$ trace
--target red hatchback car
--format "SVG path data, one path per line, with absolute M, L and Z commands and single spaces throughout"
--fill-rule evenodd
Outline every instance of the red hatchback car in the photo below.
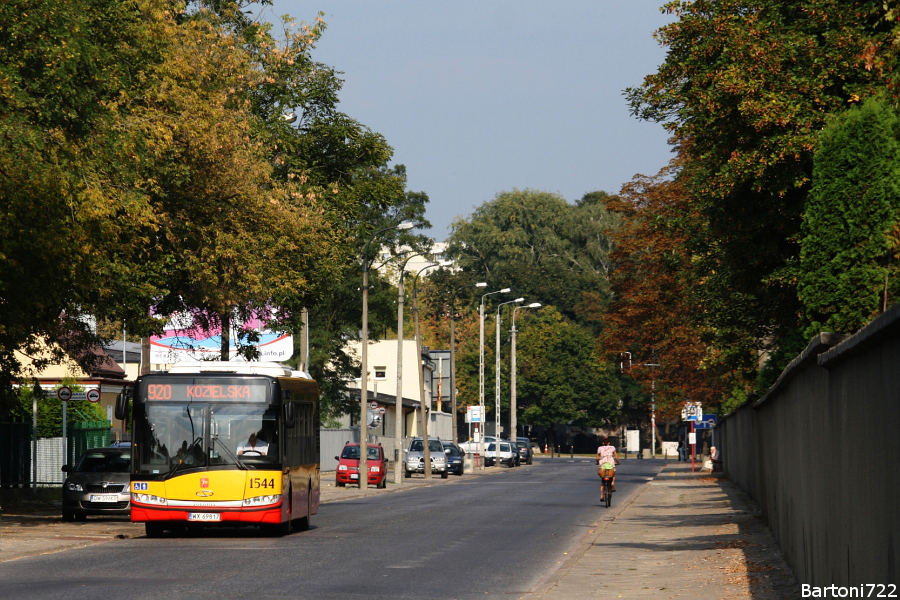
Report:
M 359 452 L 360 445 L 347 443 L 344 447 L 340 457 L 334 457 L 339 461 L 336 472 L 336 486 L 342 487 L 348 484 L 358 484 L 359 474 Z M 386 488 L 387 464 L 383 449 L 380 445 L 367 444 L 367 465 L 369 470 L 368 485 L 374 485 L 378 488 Z

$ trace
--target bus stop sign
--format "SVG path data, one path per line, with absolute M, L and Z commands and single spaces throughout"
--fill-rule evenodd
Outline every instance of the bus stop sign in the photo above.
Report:
M 682 412 L 682 420 L 691 421 L 699 422 L 703 416 L 702 406 L 700 402 L 685 402 Z

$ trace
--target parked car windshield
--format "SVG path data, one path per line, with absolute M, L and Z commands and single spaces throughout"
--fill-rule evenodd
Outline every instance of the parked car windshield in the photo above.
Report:
M 439 453 L 443 453 L 443 446 L 440 440 L 429 440 L 429 451 L 433 453 L 435 452 Z M 424 450 L 423 441 L 421 440 L 413 440 L 410 447 L 410 451 L 413 452 L 419 451 L 420 452 Z
M 360 456 L 359 450 L 359 446 L 345 446 L 341 455 L 341 458 L 358 460 Z M 380 460 L 379 448 L 367 448 L 367 460 Z
M 90 473 L 113 472 L 126 473 L 129 471 L 131 456 L 130 451 L 117 452 L 113 453 L 99 452 L 92 452 L 88 451 L 83 454 L 76 465 L 75 471 L 81 473 Z

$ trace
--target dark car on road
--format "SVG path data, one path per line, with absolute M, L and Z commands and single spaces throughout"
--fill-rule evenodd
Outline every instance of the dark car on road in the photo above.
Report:
M 117 448 L 96 448 L 87 450 L 79 457 L 74 466 L 65 465 L 61 468 L 67 474 L 63 487 L 62 519 L 66 521 L 83 520 L 89 515 L 111 516 L 118 515 L 126 516 L 130 514 L 130 476 L 131 448 L 115 447 Z
M 525 437 L 517 437 L 516 441 L 519 447 L 519 454 L 521 463 L 531 465 L 533 462 L 533 450 L 529 438 Z
M 444 441 L 442 443 L 447 456 L 448 472 L 461 476 L 464 471 L 464 454 L 458 446 L 452 442 Z

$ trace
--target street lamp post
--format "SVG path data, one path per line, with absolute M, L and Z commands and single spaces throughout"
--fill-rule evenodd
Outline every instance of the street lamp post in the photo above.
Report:
M 479 314 L 480 332 L 479 355 L 479 396 L 480 418 L 479 424 L 481 431 L 479 437 L 478 447 L 479 451 L 478 455 L 481 459 L 480 466 L 481 470 L 484 470 L 484 439 L 485 405 L 484 372 L 484 318 L 485 298 L 490 295 L 501 293 L 509 293 L 512 288 L 504 288 L 497 291 L 487 293 L 482 295 L 481 300 Z
M 406 230 L 413 228 L 413 222 L 406 221 L 376 231 L 365 245 L 363 255 L 363 284 L 362 293 L 363 297 L 362 316 L 361 349 L 360 414 L 360 454 L 358 474 L 358 483 L 360 491 L 365 494 L 367 490 L 368 480 L 367 449 L 367 430 L 368 426 L 367 411 L 368 396 L 367 391 L 367 376 L 368 314 L 369 261 L 368 255 L 370 243 L 380 234 L 393 229 Z
M 418 271 L 414 277 L 413 292 L 413 308 L 415 324 L 415 333 L 417 360 L 419 364 L 418 373 L 418 383 L 420 399 L 420 417 L 422 425 L 423 457 L 423 469 L 425 479 L 429 480 L 432 478 L 431 467 L 431 456 L 429 446 L 428 432 L 427 428 L 430 409 L 430 398 L 426 407 L 424 384 L 423 369 L 421 365 L 421 340 L 419 332 L 419 310 L 417 300 L 417 282 L 420 275 L 427 270 L 433 268 L 440 266 L 448 266 L 453 263 L 449 261 L 445 261 L 440 263 L 436 263 L 426 266 Z
M 516 312 L 520 309 L 539 308 L 541 303 L 536 302 L 525 306 L 517 306 L 513 308 L 511 331 L 511 352 L 510 369 L 511 373 L 510 404 L 510 429 L 513 441 L 517 435 L 517 413 L 516 378 L 516 354 L 517 332 L 515 322 Z
M 500 401 L 500 332 L 501 310 L 502 306 L 508 304 L 524 302 L 524 298 L 522 297 L 516 299 L 498 304 L 497 308 L 496 325 L 495 369 L 495 436 L 496 440 L 495 445 L 496 450 L 495 459 L 495 463 L 499 461 L 500 439 L 500 411 L 501 413 Z
M 651 458 L 656 458 L 655 447 L 656 449 L 656 431 L 655 408 L 655 372 L 651 379 Z M 652 367 L 654 368 L 662 366 L 656 363 L 646 363 L 641 365 L 645 367 Z
M 454 327 L 455 321 L 455 302 L 458 292 L 463 289 L 470 287 L 483 288 L 487 286 L 487 282 L 481 282 L 463 286 L 456 289 L 451 297 L 450 316 L 450 383 L 451 405 L 451 411 L 453 415 L 452 424 L 452 437 L 455 444 L 459 441 L 458 435 L 457 418 L 457 398 L 455 376 L 455 370 L 456 366 L 455 359 L 455 331 Z
M 398 329 L 397 372 L 395 418 L 395 437 L 394 470 L 395 484 L 399 485 L 402 479 L 403 465 L 403 446 L 402 442 L 403 432 L 403 420 L 402 401 L 403 397 L 402 388 L 403 346 L 403 333 L 404 321 L 403 317 L 405 290 L 403 282 L 406 266 L 411 259 L 423 254 L 413 254 L 405 259 L 401 266 L 398 281 Z

